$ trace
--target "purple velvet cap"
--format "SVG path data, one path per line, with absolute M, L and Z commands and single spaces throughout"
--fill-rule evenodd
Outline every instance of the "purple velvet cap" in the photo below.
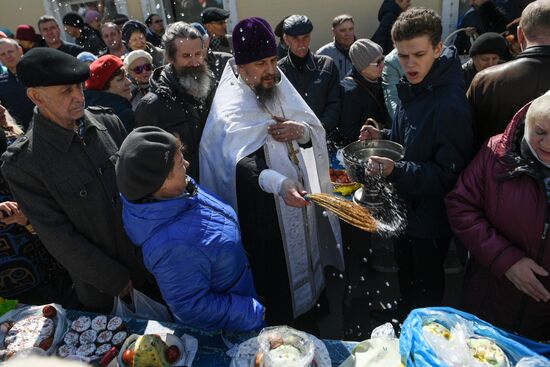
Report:
M 261 60 L 265 58 L 276 56 L 277 54 L 275 37 L 270 25 L 266 20 L 256 17 L 250 17 L 242 20 L 236 24 L 232 33 L 233 49 L 236 65 L 242 65 Z

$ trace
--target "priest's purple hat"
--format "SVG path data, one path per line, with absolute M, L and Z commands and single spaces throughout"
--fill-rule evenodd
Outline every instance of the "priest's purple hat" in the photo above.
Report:
M 236 24 L 232 33 L 233 49 L 236 65 L 242 65 L 261 60 L 265 58 L 276 56 L 277 54 L 275 37 L 270 25 L 266 20 L 258 17 L 250 17 L 242 20 Z

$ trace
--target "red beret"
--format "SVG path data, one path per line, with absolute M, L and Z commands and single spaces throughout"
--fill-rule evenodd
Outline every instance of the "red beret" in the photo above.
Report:
M 123 62 L 119 57 L 112 55 L 105 55 L 100 57 L 96 60 L 90 65 L 90 77 L 85 83 L 85 88 L 95 90 L 103 90 L 105 86 L 115 72 L 123 66 Z
M 20 25 L 16 28 L 15 36 L 15 39 L 19 40 L 34 41 L 36 40 L 36 33 L 34 29 L 31 25 L 27 25 L 24 24 Z

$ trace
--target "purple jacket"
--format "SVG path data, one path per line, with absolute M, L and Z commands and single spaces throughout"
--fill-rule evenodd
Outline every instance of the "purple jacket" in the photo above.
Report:
M 523 135 L 527 105 L 516 114 L 504 132 L 489 139 L 459 178 L 455 188 L 447 195 L 445 200 L 452 230 L 470 252 L 472 260 L 465 278 L 463 293 L 463 306 L 469 312 L 496 325 L 537 340 L 550 340 L 550 302 L 537 302 L 517 289 L 505 276 L 505 272 L 522 257 L 529 257 L 550 272 L 550 241 L 547 235 L 549 224 L 548 205 L 541 174 L 541 165 L 533 158 L 528 158 L 520 154 L 520 145 Z M 550 291 L 550 276 L 538 278 Z

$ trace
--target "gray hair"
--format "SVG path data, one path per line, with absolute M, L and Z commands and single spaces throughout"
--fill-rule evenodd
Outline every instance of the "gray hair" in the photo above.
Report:
M 8 38 L 4 38 L 0 39 L 0 45 L 4 44 L 8 44 L 13 46 L 17 48 L 19 48 L 21 47 L 18 42 L 14 39 Z
M 532 127 L 535 122 L 539 121 L 546 120 L 550 119 L 550 95 L 543 95 L 543 96 L 536 98 L 530 105 L 525 118 L 526 125 Z
M 40 17 L 37 24 L 39 31 L 40 29 L 40 25 L 44 23 L 53 21 L 54 22 L 59 26 L 58 22 L 57 21 L 53 16 L 48 15 L 44 15 Z
M 162 38 L 165 47 L 167 60 L 174 60 L 176 56 L 177 50 L 176 43 L 177 39 L 190 39 L 192 40 L 197 39 L 201 40 L 201 44 L 204 42 L 199 32 L 191 25 L 184 22 L 180 21 L 171 24 L 168 26 Z

